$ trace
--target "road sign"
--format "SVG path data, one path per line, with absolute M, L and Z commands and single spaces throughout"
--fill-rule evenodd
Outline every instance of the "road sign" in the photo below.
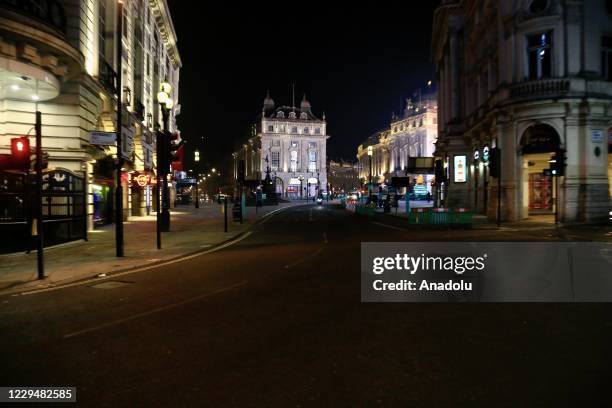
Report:
M 90 131 L 91 144 L 101 146 L 116 146 L 116 136 L 115 132 Z

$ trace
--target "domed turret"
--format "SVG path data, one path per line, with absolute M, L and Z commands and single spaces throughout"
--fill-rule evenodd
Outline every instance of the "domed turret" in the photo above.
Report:
M 264 110 L 269 110 L 274 108 L 274 100 L 270 97 L 270 93 L 271 92 L 267 91 L 267 94 L 263 104 L 264 106 Z
M 303 98 L 300 105 L 301 111 L 310 113 L 311 109 L 311 105 L 309 101 L 306 99 L 306 95 L 304 94 Z

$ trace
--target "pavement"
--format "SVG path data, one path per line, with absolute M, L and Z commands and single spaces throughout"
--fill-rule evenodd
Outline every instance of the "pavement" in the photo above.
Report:
M 0 294 L 34 290 L 62 285 L 104 274 L 108 275 L 144 265 L 150 265 L 196 252 L 206 250 L 233 239 L 244 233 L 263 217 L 272 212 L 302 203 L 281 203 L 277 206 L 260 207 L 256 212 L 254 207 L 247 207 L 246 221 L 242 224 L 232 221 L 231 204 L 228 204 L 228 232 L 224 233 L 224 220 L 220 205 L 213 203 L 203 204 L 198 210 L 192 205 L 181 205 L 171 209 L 171 231 L 162 233 L 162 250 L 156 250 L 156 214 L 142 217 L 132 217 L 124 223 L 125 256 L 120 258 L 115 257 L 115 232 L 114 225 L 107 225 L 88 232 L 88 242 L 81 240 L 44 249 L 45 279 L 41 280 L 37 279 L 37 255 L 36 250 L 28 254 L 22 252 L 0 255 Z
M 167 406 L 188 407 L 325 407 L 329 406 L 448 407 L 545 407 L 612 406 L 609 382 L 612 372 L 612 304 L 364 303 L 360 299 L 360 246 L 363 241 L 453 240 L 472 239 L 484 241 L 533 238 L 560 240 L 542 233 L 485 230 L 461 231 L 428 231 L 403 227 L 404 220 L 377 214 L 375 218 L 355 215 L 337 205 L 293 207 L 266 217 L 238 241 L 214 251 L 96 281 L 18 295 L 0 295 L 0 362 L 0 384 L 9 386 L 44 385 L 75 385 L 78 406 L 99 407 Z

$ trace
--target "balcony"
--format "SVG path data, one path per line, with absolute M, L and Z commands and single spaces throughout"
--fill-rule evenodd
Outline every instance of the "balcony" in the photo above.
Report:
M 66 17 L 62 4 L 57 0 L 0 0 L 0 8 L 9 10 L 13 12 L 36 20 L 59 31 L 64 34 L 66 33 Z
M 106 90 L 113 95 L 117 95 L 117 89 L 118 77 L 116 73 L 110 65 L 104 60 L 100 58 L 99 69 L 99 80 Z
M 528 81 L 510 86 L 510 97 L 514 99 L 530 99 L 553 98 L 563 97 L 567 94 L 570 88 L 570 81 L 567 79 L 544 79 L 540 80 Z
M 145 107 L 141 101 L 137 98 L 136 98 L 133 112 L 136 117 L 140 122 L 144 121 L 145 115 Z

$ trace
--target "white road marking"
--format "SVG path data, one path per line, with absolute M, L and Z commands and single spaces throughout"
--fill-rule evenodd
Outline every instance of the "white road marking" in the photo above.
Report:
M 178 302 L 164 306 L 159 307 L 124 318 L 112 321 L 96 326 L 64 335 L 64 339 L 70 338 L 95 331 L 126 322 L 167 310 L 216 295 L 248 284 L 248 281 L 243 281 L 236 284 L 220 289 L 200 295 Z
M 372 221 L 369 223 L 381 226 L 392 229 L 400 231 L 406 231 L 405 229 L 398 227 L 390 225 L 389 225 L 382 223 Z
M 234 240 L 228 242 L 220 246 L 205 251 L 171 260 L 123 272 L 107 275 L 105 279 L 113 279 L 117 277 L 141 272 L 162 266 L 166 266 L 215 252 L 228 247 L 245 239 L 251 235 L 253 231 L 248 231 L 242 236 Z M 12 296 L 23 296 L 35 294 L 77 286 L 86 285 L 93 282 L 99 282 L 104 279 L 94 278 L 87 280 L 73 283 L 60 286 L 44 288 L 16 294 Z

